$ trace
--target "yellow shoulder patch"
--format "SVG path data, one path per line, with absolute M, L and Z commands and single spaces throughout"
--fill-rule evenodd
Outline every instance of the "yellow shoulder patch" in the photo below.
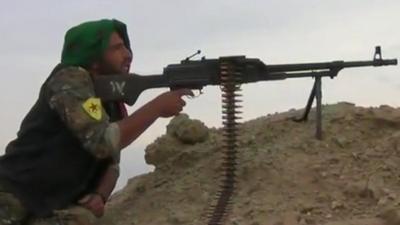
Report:
M 82 105 L 83 109 L 89 114 L 89 116 L 96 120 L 101 120 L 102 118 L 102 107 L 100 99 L 98 98 L 90 97 L 92 98 L 88 98 Z

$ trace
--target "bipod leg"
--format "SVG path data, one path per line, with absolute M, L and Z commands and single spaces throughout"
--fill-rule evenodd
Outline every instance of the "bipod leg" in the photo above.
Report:
M 317 81 L 316 79 L 313 86 L 309 97 L 307 103 L 305 110 L 303 114 L 300 118 L 292 118 L 293 121 L 298 122 L 303 122 L 308 120 L 308 116 L 312 106 L 314 99 L 316 95 L 316 91 Z
M 316 76 L 315 79 L 315 88 L 316 106 L 316 137 L 318 140 L 322 140 L 322 86 L 321 78 L 320 76 Z

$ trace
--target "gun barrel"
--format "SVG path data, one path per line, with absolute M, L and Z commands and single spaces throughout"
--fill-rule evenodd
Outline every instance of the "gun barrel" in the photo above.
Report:
M 372 66 L 382 66 L 393 65 L 397 65 L 397 59 L 385 59 L 387 60 L 380 59 L 376 59 L 372 61 L 362 61 L 344 62 L 343 64 L 343 68 L 354 67 Z
M 381 59 L 376 59 L 369 61 L 351 61 L 347 62 L 343 61 L 337 61 L 318 63 L 312 63 L 290 64 L 285 64 L 267 65 L 266 67 L 268 72 L 286 72 L 299 71 L 322 70 L 330 70 L 337 69 L 339 70 L 345 68 L 354 67 L 377 66 L 393 65 L 397 65 L 397 59 L 389 59 L 385 60 Z

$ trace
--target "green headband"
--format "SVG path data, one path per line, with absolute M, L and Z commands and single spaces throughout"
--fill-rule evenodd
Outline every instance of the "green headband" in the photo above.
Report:
M 62 52 L 61 63 L 65 65 L 88 67 L 92 63 L 99 58 L 100 58 L 108 46 L 110 37 L 113 32 L 117 32 L 123 40 L 126 47 L 131 51 L 129 39 L 126 26 L 125 24 L 117 20 L 101 19 L 103 20 L 85 22 L 77 26 L 73 27 L 66 32 L 64 44 Z

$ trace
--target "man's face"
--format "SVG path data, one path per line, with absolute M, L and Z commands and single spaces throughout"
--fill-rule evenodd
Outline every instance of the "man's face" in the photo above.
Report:
M 97 70 L 99 74 L 129 74 L 130 67 L 132 60 L 132 55 L 130 51 L 126 48 L 122 39 L 117 32 L 113 32 L 110 38 L 109 45 L 105 51 L 102 60 L 98 64 Z

